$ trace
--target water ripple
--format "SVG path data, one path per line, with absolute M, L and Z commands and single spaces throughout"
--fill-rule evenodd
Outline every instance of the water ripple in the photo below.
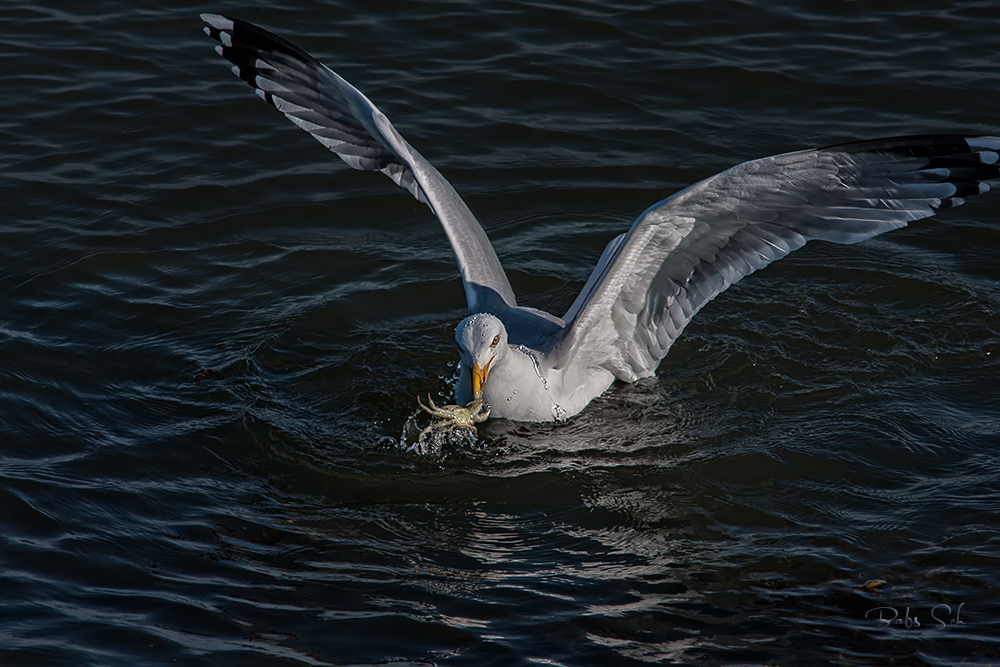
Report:
M 425 207 L 371 175 L 351 171 L 251 96 L 216 58 L 196 16 L 221 7 L 139 8 L 112 0 L 91 4 L 3 4 L 0 57 L 7 65 L 0 189 L 8 208 L 0 229 L 0 379 L 0 535 L 0 663 L 21 665 L 244 664 L 817 664 L 876 665 L 903 658 L 918 664 L 991 664 L 997 656 L 997 378 L 1000 342 L 997 204 L 989 198 L 857 247 L 812 246 L 727 291 L 697 316 L 654 378 L 613 389 L 567 425 L 485 422 L 480 445 L 429 458 L 398 443 L 418 392 L 447 398 L 456 375 L 452 328 L 466 308 L 450 248 Z M 936 8 L 830 3 L 535 3 L 507 0 L 493 5 L 400 3 L 365 9 L 339 2 L 248 6 L 244 15 L 294 38 L 360 86 L 455 184 L 484 222 L 523 302 L 560 312 L 571 302 L 605 243 L 650 204 L 737 161 L 852 138 L 946 130 L 994 132 L 996 6 L 976 0 Z M 877 606 L 911 612 L 922 626 L 882 628 L 866 613 Z M 964 624 L 939 627 L 930 615 L 936 604 L 960 611 Z

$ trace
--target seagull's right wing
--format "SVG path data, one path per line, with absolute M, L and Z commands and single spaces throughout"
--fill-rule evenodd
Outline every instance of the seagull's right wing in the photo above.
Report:
M 1000 178 L 1000 138 L 939 135 L 867 141 L 789 153 L 743 163 L 694 185 L 651 207 L 636 221 L 628 233 L 612 240 L 577 300 L 564 317 L 566 327 L 547 352 L 552 365 L 573 377 L 576 371 L 586 376 L 588 369 L 604 368 L 625 382 L 650 375 L 695 313 L 730 285 L 814 239 L 853 244 L 964 202 L 963 198 L 989 190 L 988 181 Z
M 221 15 L 203 14 L 206 33 L 221 44 L 215 49 L 234 65 L 233 72 L 251 86 L 260 97 L 280 111 L 355 169 L 382 171 L 432 209 L 442 224 L 455 253 L 463 279 L 470 312 L 490 311 L 498 297 L 509 306 L 516 306 L 512 289 L 484 230 L 454 189 L 436 169 L 404 140 L 381 112 L 358 90 L 306 52 L 283 39 L 250 23 Z

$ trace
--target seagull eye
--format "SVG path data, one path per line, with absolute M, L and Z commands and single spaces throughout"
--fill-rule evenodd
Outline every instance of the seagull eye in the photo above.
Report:
M 491 347 L 495 347 L 499 342 L 500 338 L 499 334 L 494 337 L 494 338 L 491 344 Z

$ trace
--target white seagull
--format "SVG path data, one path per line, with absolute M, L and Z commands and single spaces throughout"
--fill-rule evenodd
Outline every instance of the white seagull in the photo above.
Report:
M 475 399 L 485 399 L 495 417 L 524 421 L 564 420 L 580 412 L 616 380 L 631 382 L 651 375 L 696 312 L 730 285 L 815 239 L 847 244 L 859 242 L 964 202 L 965 197 L 988 191 L 987 181 L 1000 179 L 1000 138 L 935 135 L 880 139 L 798 151 L 745 162 L 686 188 L 646 209 L 628 230 L 610 241 L 578 297 L 562 318 L 530 307 L 518 306 L 512 288 L 484 230 L 449 182 L 404 139 L 365 95 L 299 47 L 248 22 L 220 15 L 202 14 L 207 34 L 219 42 L 216 51 L 233 64 L 232 70 L 260 96 L 355 169 L 381 171 L 429 206 L 441 223 L 455 253 L 470 313 L 455 329 L 462 362 L 454 400 L 463 405 Z

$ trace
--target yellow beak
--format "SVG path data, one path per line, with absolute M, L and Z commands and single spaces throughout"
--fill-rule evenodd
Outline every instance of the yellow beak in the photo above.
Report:
M 482 396 L 482 384 L 486 381 L 492 361 L 496 357 L 492 357 L 483 368 L 479 367 L 478 363 L 474 363 L 471 372 L 473 395 L 473 400 L 479 400 Z

